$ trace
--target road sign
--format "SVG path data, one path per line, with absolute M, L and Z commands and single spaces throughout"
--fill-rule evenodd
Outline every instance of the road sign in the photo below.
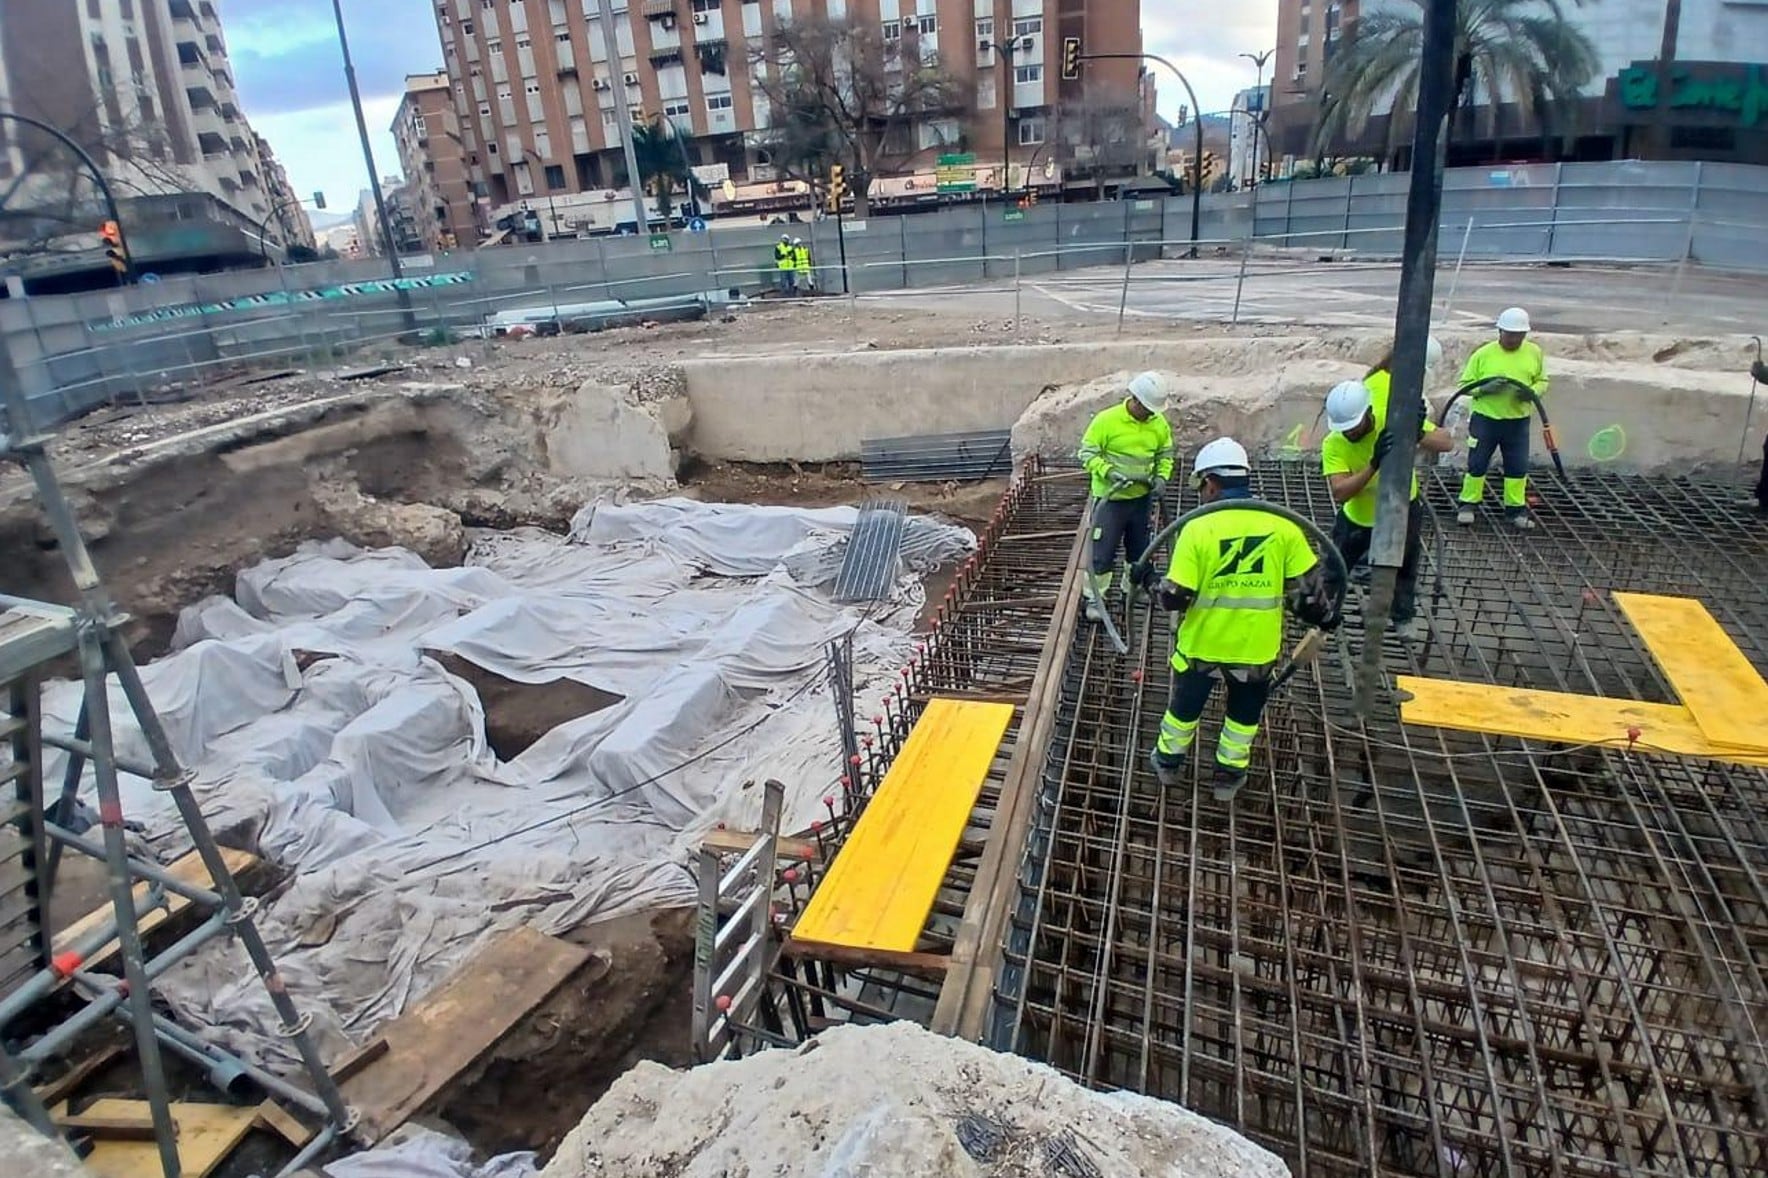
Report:
M 1004 214 L 1003 219 L 1008 222 L 1017 222 L 1025 220 L 1026 215 L 1023 210 L 1015 208 L 1008 208 Z
M 966 193 L 976 191 L 976 178 L 975 157 L 973 153 L 952 153 L 938 155 L 936 163 L 936 188 L 939 193 Z
M 652 233 L 649 239 L 650 248 L 654 251 L 672 251 L 672 243 L 667 233 Z
M 707 223 L 703 218 L 697 217 L 693 217 L 688 220 L 686 226 L 689 231 L 695 233 L 705 233 L 707 230 Z

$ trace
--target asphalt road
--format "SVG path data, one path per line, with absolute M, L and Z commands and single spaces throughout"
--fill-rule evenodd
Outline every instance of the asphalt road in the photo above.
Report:
M 1528 308 L 1537 331 L 1575 333 L 1625 331 L 1678 334 L 1768 334 L 1768 276 L 1736 275 L 1697 268 L 1521 265 L 1469 265 L 1457 276 L 1450 265 L 1438 270 L 1435 301 L 1437 325 L 1487 329 L 1498 311 L 1514 304 Z M 1234 322 L 1246 324 L 1376 328 L 1392 326 L 1400 274 L 1394 263 L 1258 261 L 1250 267 L 1241 286 L 1238 261 L 1205 259 L 1147 262 L 1132 268 L 1125 315 L 1143 320 Z M 1019 295 L 1023 313 L 1044 320 L 1116 318 L 1124 291 L 1121 267 L 1103 267 L 1025 279 Z M 1010 290 L 958 288 L 904 292 L 890 299 L 931 307 L 971 301 L 997 315 L 1012 299 Z

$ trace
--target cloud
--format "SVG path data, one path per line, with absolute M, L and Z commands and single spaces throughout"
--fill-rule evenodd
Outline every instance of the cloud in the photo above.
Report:
M 254 128 L 270 142 L 276 155 L 288 172 L 292 188 L 304 199 L 316 191 L 325 192 L 329 210 L 346 211 L 355 205 L 361 190 L 368 186 L 368 174 L 360 148 L 352 111 L 347 99 L 324 106 L 252 119 Z M 383 96 L 363 101 L 377 167 L 383 176 L 396 176 L 401 170 L 393 137 L 388 130 L 399 101 L 398 96 Z
M 1218 0 L 1148 0 L 1143 4 L 1142 25 L 1145 52 L 1169 58 L 1190 80 L 1205 111 L 1228 110 L 1236 93 L 1255 84 L 1257 72 L 1253 63 L 1237 56 L 1241 53 L 1266 51 L 1275 45 L 1275 4 L 1222 3 Z M 1171 119 L 1180 105 L 1190 105 L 1183 88 L 1170 72 L 1155 64 L 1159 111 Z M 1264 71 L 1267 83 L 1272 76 L 1273 60 Z
M 306 111 L 341 100 L 347 93 L 331 7 L 325 0 L 230 0 L 225 13 L 225 28 L 236 80 L 247 115 L 256 124 L 268 116 Z M 441 50 L 430 0 L 347 0 L 343 8 L 357 80 L 365 99 L 400 94 L 405 75 L 440 68 Z

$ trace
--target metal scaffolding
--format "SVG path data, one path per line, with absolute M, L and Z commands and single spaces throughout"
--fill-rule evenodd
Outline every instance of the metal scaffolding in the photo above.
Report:
M 1130 655 L 1118 656 L 1096 626 L 1073 628 L 1049 706 L 1051 736 L 1033 778 L 1035 816 L 998 946 L 1004 945 L 985 1018 L 955 1028 L 1052 1064 L 1087 1083 L 1157 1094 L 1221 1120 L 1286 1158 L 1298 1175 L 1758 1175 L 1768 1172 L 1768 771 L 1708 761 L 1402 726 L 1392 708 L 1360 721 L 1345 669 L 1331 657 L 1303 672 L 1269 705 L 1250 783 L 1230 808 L 1212 801 L 1206 784 L 1161 792 L 1143 761 L 1163 714 L 1172 634 L 1165 620 L 1129 627 Z M 1768 533 L 1725 486 L 1582 472 L 1540 485 L 1539 532 L 1518 534 L 1493 514 L 1472 528 L 1428 529 L 1421 594 L 1434 634 L 1425 645 L 1385 644 L 1386 670 L 1464 681 L 1671 702 L 1671 688 L 1608 595 L 1622 589 L 1699 598 L 1759 670 L 1768 668 Z M 1329 525 L 1333 508 L 1317 466 L 1266 462 L 1255 471 L 1255 493 Z M 1453 487 L 1440 476 L 1426 480 L 1436 520 L 1451 519 Z M 1333 641 L 1354 651 L 1363 637 L 1354 618 Z M 1203 735 L 1221 723 L 1219 694 Z
M 287 1167 L 291 1173 L 318 1156 L 354 1123 L 308 1032 L 309 1016 L 300 1015 L 253 920 L 257 902 L 244 896 L 204 818 L 122 636 L 123 616 L 114 607 L 98 576 L 45 452 L 46 438 L 29 433 L 29 418 L 15 389 L 5 385 L 0 457 L 20 462 L 32 477 L 45 515 L 81 600 L 75 609 L 0 596 L 0 689 L 11 702 L 0 728 L 9 737 L 10 755 L 0 775 L 16 787 L 1 803 L 0 944 L 22 956 L 0 960 L 0 1084 L 7 1102 L 41 1130 L 56 1136 L 49 1114 L 30 1086 L 31 1073 L 104 1018 L 117 1018 L 130 1026 L 163 1174 L 177 1178 L 181 1166 L 162 1046 L 215 1075 L 248 1076 L 270 1093 L 324 1122 L 324 1127 Z M 210 940 L 237 937 L 282 1021 L 281 1030 L 305 1064 L 305 1089 L 207 1043 L 155 1011 L 152 981 Z M 122 772 L 149 779 L 172 800 L 209 877 L 208 886 L 193 885 L 128 852 L 118 778 Z M 48 914 L 62 851 L 91 856 L 107 864 L 112 915 L 73 944 L 52 952 Z M 73 733 L 44 732 L 36 703 L 42 679 L 69 657 L 76 659 L 85 686 L 78 720 Z M 201 915 L 193 929 L 152 953 L 138 934 L 138 916 L 166 904 L 169 894 L 188 900 Z M 151 765 L 128 764 L 115 752 L 110 695 L 119 688 L 151 753 Z M 101 839 L 88 839 L 69 830 L 75 795 L 89 766 L 94 780 Z M 45 798 L 40 751 L 45 745 L 70 756 L 58 798 Z M 109 975 L 96 957 L 115 941 L 123 977 Z M 24 1043 L 8 1042 L 27 1023 L 32 1036 Z M 62 1000 L 70 993 L 83 1001 L 71 1010 Z M 148 899 L 137 902 L 138 884 Z

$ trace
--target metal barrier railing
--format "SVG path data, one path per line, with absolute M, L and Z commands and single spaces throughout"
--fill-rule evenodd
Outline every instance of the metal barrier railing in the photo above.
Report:
M 647 254 L 617 254 L 599 243 L 594 258 L 529 263 L 523 278 L 539 278 L 545 269 L 592 267 L 596 278 L 525 282 L 503 289 L 435 286 L 410 292 L 403 307 L 322 300 L 277 303 L 265 308 L 197 315 L 161 331 L 125 330 L 103 337 L 82 323 L 82 343 L 72 348 L 45 348 L 16 366 L 21 380 L 60 420 L 103 402 L 146 401 L 164 386 L 217 372 L 301 358 L 311 367 L 420 332 L 477 332 L 496 313 L 532 309 L 561 322 L 566 308 L 593 302 L 632 302 L 772 285 L 771 245 L 718 246 L 675 254 L 707 265 L 677 265 L 664 272 L 614 277 L 617 268 L 645 264 Z M 1122 238 L 910 256 L 907 219 L 899 229 L 890 254 L 851 256 L 846 266 L 826 260 L 832 248 L 826 230 L 817 238 L 824 258 L 811 268 L 821 294 L 842 293 L 852 302 L 1011 296 L 1014 329 L 1023 322 L 1023 293 L 1028 278 L 1045 292 L 1117 286 L 1119 334 L 1131 313 L 1131 290 L 1172 285 L 1235 283 L 1228 322 L 1239 324 L 1247 284 L 1335 269 L 1396 267 L 1403 222 L 1193 239 L 1136 231 L 1127 214 L 1120 225 L 1099 216 L 1071 223 L 1072 233 L 1095 233 L 1109 227 L 1126 235 Z M 1451 310 L 1467 264 L 1536 261 L 1675 266 L 1672 298 L 1680 289 L 1702 228 L 1768 236 L 1768 226 L 1690 211 L 1627 217 L 1550 214 L 1533 218 L 1500 211 L 1448 217 L 1441 229 L 1455 256 L 1442 309 Z M 1619 229 L 1640 247 L 1629 253 L 1564 250 L 1559 236 Z M 1136 273 L 1137 262 L 1184 259 L 1185 266 Z M 1331 250 L 1334 261 L 1312 264 L 1293 255 Z M 279 294 L 290 297 L 288 271 L 278 271 Z M 42 336 L 31 303 L 24 301 L 31 328 Z M 1538 249 L 1519 246 L 1530 233 L 1541 237 Z

